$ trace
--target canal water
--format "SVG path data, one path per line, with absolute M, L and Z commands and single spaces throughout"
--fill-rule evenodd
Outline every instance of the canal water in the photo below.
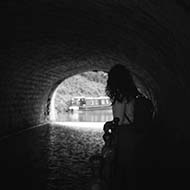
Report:
M 57 121 L 76 122 L 103 122 L 107 121 L 112 120 L 112 110 L 110 109 L 106 110 L 100 110 L 84 111 L 67 112 L 64 114 L 59 114 L 58 117 Z
M 102 138 L 103 132 L 103 125 L 96 128 L 93 122 L 93 127 L 89 126 L 84 128 L 82 126 L 77 128 L 61 125 L 49 124 L 36 127 L 0 141 L 0 148 L 1 152 L 0 156 L 1 180 L 1 186 L 4 186 L 3 189 L 8 189 L 47 190 L 86 190 L 87 186 L 91 179 L 92 175 L 88 160 L 91 156 L 100 152 L 104 143 Z M 90 117 L 92 122 L 97 121 L 105 122 L 111 118 L 107 112 L 103 117 L 103 111 L 101 114 L 97 112 L 98 113 L 92 117 L 92 113 L 80 113 L 76 118 L 76 114 L 74 117 L 74 121 L 89 121 Z M 66 118 L 71 120 L 72 116 L 67 115 L 63 116 L 62 121 Z M 99 120 L 97 115 L 100 115 Z

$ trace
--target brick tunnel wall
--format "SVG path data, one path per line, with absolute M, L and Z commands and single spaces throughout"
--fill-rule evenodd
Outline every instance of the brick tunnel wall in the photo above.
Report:
M 74 4 L 69 4 L 68 3 L 60 5 L 55 3 L 23 4 L 3 4 L 3 16 L 6 17 L 6 21 L 2 22 L 1 65 L 1 99 L 0 106 L 1 122 L 0 135 L 2 136 L 29 127 L 47 122 L 47 107 L 48 99 L 58 83 L 67 77 L 80 72 L 96 69 L 107 71 L 114 63 L 123 63 L 131 70 L 136 79 L 137 85 L 145 89 L 158 107 L 158 112 L 159 118 L 165 122 L 165 127 L 182 129 L 183 133 L 188 135 L 189 130 L 184 124 L 188 118 L 184 108 L 190 104 L 185 98 L 188 94 L 187 90 L 189 77 L 188 56 L 188 31 L 185 26 L 187 20 L 185 13 L 181 13 L 181 8 L 175 4 L 170 5 L 161 3 L 160 7 L 152 3 L 147 3 L 136 5 L 134 1 L 125 1 L 129 3 L 110 4 L 93 2 L 84 3 L 80 8 Z M 185 35 L 180 34 L 183 31 L 174 28 L 176 21 L 181 26 Z M 176 11 L 180 14 L 175 17 L 171 12 L 167 12 L 169 8 Z M 151 8 L 156 11 L 152 14 Z M 164 13 L 165 20 L 162 19 Z

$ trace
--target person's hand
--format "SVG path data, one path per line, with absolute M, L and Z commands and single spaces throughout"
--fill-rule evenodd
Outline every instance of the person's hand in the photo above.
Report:
M 107 121 L 104 125 L 103 129 L 105 133 L 106 132 L 110 130 L 108 129 L 111 129 L 113 125 L 113 122 L 111 121 Z

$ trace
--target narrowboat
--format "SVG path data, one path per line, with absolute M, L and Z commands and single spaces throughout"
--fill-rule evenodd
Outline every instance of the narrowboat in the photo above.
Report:
M 68 107 L 68 111 L 75 111 L 84 110 L 82 111 L 89 110 L 104 110 L 111 109 L 111 102 L 109 97 L 105 96 L 100 96 L 102 97 L 74 97 L 72 98 L 70 106 Z

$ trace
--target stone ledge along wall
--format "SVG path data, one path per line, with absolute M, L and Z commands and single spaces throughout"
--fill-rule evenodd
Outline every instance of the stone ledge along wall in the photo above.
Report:
M 84 1 L 80 3 L 76 0 L 70 2 L 65 0 L 59 1 L 26 1 L 16 3 L 13 1 L 9 0 L 1 3 L 1 48 L 0 57 L 1 63 L 0 67 L 1 77 L 0 83 L 1 93 L 0 109 L 1 119 L 0 135 L 3 136 L 48 121 L 48 98 L 50 98 L 53 90 L 59 82 L 72 75 L 81 72 L 96 69 L 108 71 L 113 64 L 120 63 L 125 64 L 132 72 L 138 87 L 140 87 L 153 101 L 157 109 L 158 119 L 163 124 L 159 126 L 162 134 L 166 134 L 168 139 L 174 142 L 181 139 L 189 139 L 190 133 L 188 125 L 189 119 L 187 108 L 189 108 L 188 92 L 189 70 L 189 51 L 190 33 L 188 5 L 186 3 L 180 4 L 176 1 L 162 1 L 157 2 L 145 0 L 141 1 L 134 0 L 108 1 L 104 0 L 100 2 L 95 0 Z M 174 130 L 178 132 L 171 132 L 169 132 Z

